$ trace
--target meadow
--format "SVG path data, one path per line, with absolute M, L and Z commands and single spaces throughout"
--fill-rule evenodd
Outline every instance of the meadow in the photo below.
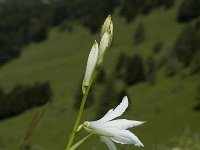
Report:
M 85 70 L 87 58 L 92 45 L 95 39 L 100 40 L 99 33 L 95 34 L 91 34 L 88 29 L 84 28 L 77 22 L 72 22 L 73 28 L 72 32 L 67 30 L 61 31 L 59 26 L 51 29 L 48 35 L 48 39 L 39 43 L 32 43 L 23 48 L 21 57 L 10 62 L 0 69 L 0 84 L 7 93 L 17 84 L 32 84 L 38 81 L 49 81 L 53 91 L 53 99 L 35 130 L 28 143 L 32 146 L 34 150 L 59 150 L 64 149 L 66 142 L 73 125 L 77 111 L 73 108 L 74 95 L 79 87 L 80 80 L 82 81 Z M 155 84 L 151 85 L 146 82 L 141 82 L 133 86 L 128 87 L 127 91 L 131 100 L 131 105 L 129 109 L 122 117 L 135 120 L 148 121 L 143 126 L 136 127 L 131 130 L 138 136 L 145 146 L 144 148 L 138 148 L 131 145 L 123 146 L 119 144 L 116 146 L 124 150 L 134 149 L 157 150 L 160 145 L 171 145 L 173 140 L 182 136 L 187 133 L 190 136 L 200 136 L 200 128 L 199 124 L 200 112 L 192 109 L 197 103 L 195 98 L 196 94 L 196 89 L 200 82 L 199 73 L 191 75 L 189 73 L 189 68 L 182 69 L 174 76 L 168 78 L 165 74 L 166 67 L 162 67 L 158 71 Z M 176 22 L 176 17 L 177 11 L 180 1 L 176 1 L 175 5 L 171 9 L 167 10 L 161 7 L 152 11 L 147 15 L 140 15 L 132 23 L 127 23 L 124 18 L 119 17 L 117 8 L 112 15 L 114 26 L 114 31 L 113 44 L 106 54 L 103 66 L 108 74 L 112 77 L 117 59 L 121 52 L 130 55 L 139 54 L 145 59 L 150 55 L 154 55 L 158 61 L 172 48 L 175 41 L 185 24 L 180 24 Z M 17 149 L 18 145 L 31 121 L 33 114 L 42 108 L 38 107 L 27 111 L 14 117 L 0 121 L 0 149 L 5 150 L 12 150 Z M 98 109 L 97 108 L 102 98 L 96 96 L 102 89 L 101 85 L 94 88 L 96 100 L 92 106 L 85 110 L 82 121 L 87 120 L 93 120 Z M 133 40 L 133 36 L 137 26 L 141 21 L 145 28 L 145 38 L 144 42 L 138 45 L 134 45 Z M 80 149 L 89 149 L 93 150 L 106 148 L 105 144 L 99 142 L 98 137 L 94 136 L 81 146 Z M 153 53 L 152 46 L 157 42 L 163 42 L 163 48 L 159 54 Z M 120 80 L 115 80 L 118 89 L 122 84 Z M 80 132 L 77 137 L 78 140 L 86 132 Z

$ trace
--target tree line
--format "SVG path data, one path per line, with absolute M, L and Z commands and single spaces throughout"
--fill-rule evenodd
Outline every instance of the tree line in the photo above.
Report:
M 0 67 L 11 60 L 20 56 L 22 47 L 31 42 L 39 42 L 46 39 L 48 36 L 48 31 L 52 26 L 61 25 L 65 21 L 77 20 L 84 26 L 90 29 L 91 32 L 93 33 L 97 32 L 101 23 L 108 14 L 111 14 L 116 7 L 120 8 L 120 15 L 124 16 L 127 21 L 132 21 L 139 14 L 146 14 L 150 12 L 154 9 L 158 7 L 165 7 L 167 10 L 173 6 L 175 0 L 125 0 L 127 1 L 121 0 L 72 0 L 28 0 L 7 0 L 0 3 L 0 19 L 1 17 L 0 26 Z M 198 8 L 200 4 L 198 0 L 191 0 L 189 1 L 185 0 L 182 5 L 181 5 L 177 15 L 177 21 L 181 22 L 190 21 L 193 19 L 198 17 L 200 13 Z
M 36 83 L 32 85 L 16 85 L 9 93 L 5 93 L 3 89 L 0 86 L 0 120 L 15 116 L 29 109 L 34 107 L 43 105 L 50 101 L 51 101 L 52 95 L 52 90 L 49 83 L 46 82 L 42 83 L 36 82 L 38 83 Z

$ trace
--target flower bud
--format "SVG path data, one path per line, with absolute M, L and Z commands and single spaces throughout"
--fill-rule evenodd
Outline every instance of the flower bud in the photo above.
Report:
M 92 79 L 93 74 L 96 68 L 98 60 L 98 55 L 99 51 L 98 48 L 98 44 L 95 40 L 95 42 L 92 47 L 88 57 L 86 69 L 85 75 L 82 85 L 82 90 L 84 95 L 86 88 L 87 87 L 88 87 Z
M 109 32 L 105 32 L 100 42 L 99 49 L 98 64 L 99 65 L 102 63 L 105 52 L 109 46 L 110 44 L 110 36 L 111 36 Z
M 103 37 L 104 33 L 107 32 L 112 32 L 110 33 L 112 36 L 113 32 L 113 25 L 112 20 L 110 15 L 109 15 L 104 22 L 104 24 L 102 26 L 101 33 L 101 37 Z

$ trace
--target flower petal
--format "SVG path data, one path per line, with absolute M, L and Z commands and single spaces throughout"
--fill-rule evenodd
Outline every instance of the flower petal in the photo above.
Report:
M 104 128 L 112 128 L 121 129 L 125 129 L 133 127 L 138 126 L 144 123 L 144 122 L 132 120 L 122 119 L 116 119 L 118 120 L 114 120 L 103 123 L 100 125 Z
M 95 40 L 95 43 L 94 43 L 92 48 L 88 57 L 86 69 L 85 76 L 83 81 L 82 88 L 83 93 L 85 93 L 85 87 L 87 87 L 88 86 L 90 82 L 95 68 L 97 64 L 98 58 L 98 52 L 99 54 L 98 49 L 98 44 Z
M 109 138 L 102 136 L 100 138 L 101 143 L 102 142 L 106 142 L 104 143 L 108 146 L 109 150 L 117 150 L 116 146 L 115 145 Z
M 103 134 L 108 135 L 108 137 L 112 140 L 117 143 L 124 144 L 134 144 L 134 145 L 139 147 L 144 146 L 138 138 L 132 133 L 128 130 L 121 130 L 114 128 L 101 128 L 101 132 L 100 130 L 97 130 L 98 132 Z
M 125 96 L 122 101 L 114 110 L 112 109 L 111 109 L 107 112 L 105 116 L 98 120 L 96 121 L 105 122 L 109 121 L 111 120 L 122 115 L 128 106 L 128 100 L 127 96 Z
M 144 146 L 141 142 L 134 134 L 127 130 L 120 130 L 114 129 L 110 129 L 110 133 L 111 132 L 113 133 L 113 137 L 110 137 L 110 139 L 117 143 L 124 144 L 134 144 L 134 145 L 139 147 Z

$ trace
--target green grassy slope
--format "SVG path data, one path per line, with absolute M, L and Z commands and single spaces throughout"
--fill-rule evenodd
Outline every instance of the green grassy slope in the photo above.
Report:
M 23 56 L 0 69 L 0 81 L 1 85 L 7 92 L 18 83 L 33 83 L 36 81 L 49 81 L 53 89 L 53 100 L 31 138 L 30 143 L 39 147 L 43 150 L 59 150 L 64 149 L 65 143 L 71 129 L 76 113 L 72 107 L 75 92 L 77 91 L 79 83 L 82 79 L 84 74 L 87 57 L 94 40 L 99 38 L 99 34 L 92 35 L 85 29 L 77 24 L 74 24 L 74 32 L 65 31 L 61 32 L 56 28 L 50 31 L 48 40 L 38 44 L 31 44 L 23 49 Z M 142 83 L 128 89 L 129 94 L 133 101 L 130 110 L 123 116 L 130 119 L 143 120 L 148 122 L 142 126 L 132 129 L 145 145 L 146 150 L 151 149 L 158 144 L 169 143 L 171 138 L 179 136 L 188 128 L 191 134 L 199 134 L 200 129 L 199 124 L 200 112 L 193 112 L 192 107 L 196 104 L 195 97 L 195 92 L 198 82 L 200 82 L 199 75 L 188 76 L 184 79 L 181 72 L 174 77 L 170 78 L 166 78 L 161 70 L 157 79 L 155 85 L 151 86 L 145 83 Z M 105 57 L 104 65 L 108 73 L 112 73 L 119 54 L 123 51 L 131 55 L 135 53 L 140 53 L 145 57 L 152 53 L 151 48 L 155 42 L 160 41 L 164 43 L 164 53 L 171 48 L 183 25 L 177 24 L 175 20 L 178 2 L 175 7 L 167 11 L 162 8 L 160 8 L 145 16 L 139 16 L 132 24 L 127 24 L 124 19 L 115 14 L 113 15 L 114 27 L 114 39 L 112 48 L 108 52 Z M 0 122 L 0 148 L 7 150 L 11 150 L 15 149 L 23 135 L 34 114 L 39 108 L 35 108 L 20 115 Z M 144 24 L 146 32 L 145 42 L 140 45 L 133 46 L 133 35 L 138 24 L 141 20 Z M 100 149 L 106 146 L 99 142 L 96 137 L 88 140 L 88 142 L 82 145 L 80 149 L 96 149 Z M 87 109 L 84 114 L 84 119 L 89 120 L 95 115 L 95 107 L 98 102 L 96 101 L 94 108 Z M 122 149 L 133 149 L 133 146 L 126 145 Z M 120 144 L 118 147 L 122 147 Z

